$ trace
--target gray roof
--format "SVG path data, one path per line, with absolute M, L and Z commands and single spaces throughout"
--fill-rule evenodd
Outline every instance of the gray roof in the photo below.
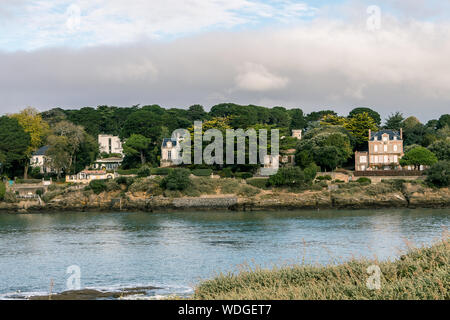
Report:
M 46 155 L 47 150 L 48 152 L 49 146 L 43 146 L 33 153 L 33 156 L 42 156 Z
M 397 137 L 397 140 L 401 140 L 400 132 L 391 130 L 382 130 L 380 131 L 371 133 L 370 141 L 374 141 L 374 137 L 377 137 L 378 140 L 382 140 L 382 136 L 385 134 L 388 134 L 389 136 L 389 140 L 394 140 L 394 137 Z
M 175 139 L 168 138 L 164 138 L 163 141 L 162 146 L 165 147 L 167 146 L 167 142 L 171 141 L 173 146 L 175 147 L 177 144 L 177 140 Z

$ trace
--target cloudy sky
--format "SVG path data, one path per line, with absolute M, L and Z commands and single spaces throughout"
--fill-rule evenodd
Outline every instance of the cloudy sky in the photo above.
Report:
M 344 115 L 354 107 L 367 106 L 376 109 L 384 116 L 395 111 L 418 116 L 423 122 L 450 111 L 450 0 L 307 0 L 303 1 L 283 0 L 66 0 L 0 0 L 0 113 L 14 112 L 29 105 L 44 110 L 56 107 L 71 108 L 102 105 L 130 106 L 137 104 L 159 104 L 165 107 L 187 107 L 198 102 L 207 108 L 222 102 L 271 106 L 300 107 L 306 112 L 331 108 Z

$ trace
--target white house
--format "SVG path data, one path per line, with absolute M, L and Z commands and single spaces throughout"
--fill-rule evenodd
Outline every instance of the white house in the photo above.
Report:
M 161 148 L 161 155 L 160 166 L 163 167 L 168 167 L 174 165 L 174 160 L 180 159 L 182 157 L 181 150 L 181 143 L 183 139 L 183 138 L 178 136 L 176 139 L 171 138 L 167 138 L 163 139 L 162 145 Z
M 35 152 L 33 154 L 30 160 L 30 166 L 40 168 L 40 172 L 41 174 L 50 173 L 56 173 L 56 171 L 52 168 L 51 163 L 51 158 L 49 158 L 46 154 L 49 148 L 49 146 L 43 146 Z
M 119 157 L 108 157 L 110 158 L 98 159 L 96 160 L 93 166 L 96 169 L 98 169 L 103 170 L 101 169 L 110 170 L 114 170 L 118 169 L 121 165 L 123 161 L 123 158 Z
M 298 129 L 300 130 L 292 130 L 292 137 L 296 138 L 300 140 L 302 139 L 302 130 Z
M 123 155 L 123 149 L 122 142 L 118 136 L 108 135 L 104 134 L 100 134 L 98 137 L 98 141 L 99 145 L 100 153 L 116 154 L 120 154 Z
M 84 170 L 75 175 L 67 175 L 66 178 L 66 182 L 77 183 L 83 183 L 88 184 L 93 180 L 102 180 L 111 179 L 115 178 L 115 174 L 109 173 L 108 173 L 104 170 Z

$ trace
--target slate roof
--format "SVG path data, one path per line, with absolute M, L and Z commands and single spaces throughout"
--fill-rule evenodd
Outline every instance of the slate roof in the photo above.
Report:
M 397 137 L 397 140 L 401 140 L 400 132 L 391 130 L 382 130 L 380 131 L 371 133 L 370 141 L 374 141 L 374 137 L 378 137 L 377 138 L 378 141 L 382 140 L 382 136 L 385 134 L 388 134 L 389 136 L 389 140 L 394 140 L 394 137 Z
M 33 156 L 42 156 L 46 155 L 47 150 L 48 152 L 49 146 L 44 146 L 40 148 L 35 152 L 34 151 Z
M 172 142 L 172 146 L 175 147 L 177 144 L 177 140 L 175 139 L 168 138 L 164 138 L 163 141 L 162 146 L 165 147 L 167 146 L 167 142 L 171 141 Z

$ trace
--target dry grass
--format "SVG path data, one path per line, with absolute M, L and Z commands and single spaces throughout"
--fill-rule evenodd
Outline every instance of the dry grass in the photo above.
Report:
M 450 242 L 447 238 L 429 248 L 412 249 L 395 262 L 382 262 L 363 260 L 354 260 L 340 265 L 320 267 L 302 265 L 293 267 L 277 268 L 270 270 L 259 269 L 242 271 L 238 274 L 222 274 L 214 279 L 203 282 L 196 288 L 193 299 L 220 300 L 234 299 L 239 300 L 288 300 L 292 299 L 299 300 L 362 300 L 371 299 L 394 300 L 408 299 L 419 300 L 426 299 L 439 300 L 450 300 L 450 260 Z M 381 290 L 369 290 L 366 284 L 369 275 L 366 268 L 373 264 L 378 265 L 382 271 L 381 282 Z

